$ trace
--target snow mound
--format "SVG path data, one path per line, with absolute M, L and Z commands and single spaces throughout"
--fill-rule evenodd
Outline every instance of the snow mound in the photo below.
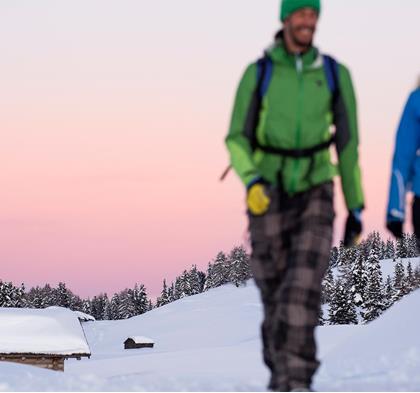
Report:
M 420 319 L 420 290 L 417 290 L 397 303 L 378 319 L 365 326 L 345 326 L 346 330 L 353 330 L 353 334 L 326 355 L 317 377 L 316 390 L 365 391 L 375 390 L 390 391 L 418 391 L 420 387 L 420 337 L 419 333 Z M 325 340 L 329 329 L 335 326 L 326 326 L 321 329 Z

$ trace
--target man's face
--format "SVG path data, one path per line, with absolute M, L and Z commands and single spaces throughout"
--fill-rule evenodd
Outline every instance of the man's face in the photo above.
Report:
M 307 7 L 298 10 L 292 14 L 285 20 L 284 25 L 285 28 L 292 39 L 297 45 L 304 47 L 308 47 L 312 45 L 314 34 L 316 30 L 318 19 L 318 13 L 314 9 Z

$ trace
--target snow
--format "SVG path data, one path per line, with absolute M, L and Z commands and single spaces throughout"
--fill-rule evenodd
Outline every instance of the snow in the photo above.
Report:
M 84 313 L 80 311 L 74 311 L 76 314 L 79 320 L 83 322 L 95 321 L 96 319 L 91 315 Z
M 59 307 L 42 309 L 8 308 L 0 308 L 0 353 L 5 354 L 47 354 L 74 355 L 90 355 L 90 350 L 85 338 L 83 330 L 75 313 L 70 310 Z
M 137 344 L 154 344 L 154 340 L 147 337 L 139 336 L 131 336 L 127 338 L 134 340 L 133 341 Z
M 394 271 L 397 260 L 395 263 L 392 259 L 389 259 L 381 261 L 381 268 L 383 276 L 383 279 L 386 280 L 387 276 L 390 275 L 391 277 L 394 275 Z M 413 270 L 418 266 L 420 266 L 420 258 L 406 258 L 408 259 L 403 259 L 401 260 L 405 270 L 407 267 L 410 261 L 411 261 L 412 266 Z
M 137 317 L 121 321 L 98 321 L 83 325 L 92 351 L 92 359 L 66 360 L 65 373 L 57 373 L 28 366 L 0 362 L 0 390 L 103 391 L 265 391 L 269 374 L 262 361 L 260 336 L 260 325 L 262 318 L 262 309 L 257 288 L 251 281 L 246 287 L 223 286 L 195 296 L 185 298 Z M 330 326 L 319 327 L 316 333 L 322 365 L 314 380 L 314 389 L 320 391 L 350 390 L 355 391 L 420 391 L 420 336 L 417 331 L 420 324 L 420 314 L 417 310 L 420 302 L 420 290 L 401 300 L 377 320 L 368 325 Z M 134 333 L 139 332 L 156 340 L 155 348 L 138 351 L 123 350 L 123 342 Z

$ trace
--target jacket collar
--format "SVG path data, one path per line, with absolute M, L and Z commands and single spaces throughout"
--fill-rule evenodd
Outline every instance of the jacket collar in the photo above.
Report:
M 299 56 L 288 51 L 284 42 L 283 30 L 282 30 L 275 35 L 275 41 L 273 45 L 267 49 L 266 53 L 270 56 L 273 62 L 288 66 L 295 67 L 296 63 L 296 57 Z M 317 68 L 321 65 L 322 67 L 322 61 L 320 64 L 320 55 L 319 50 L 313 46 L 304 53 L 300 55 L 302 59 L 303 64 L 305 68 Z

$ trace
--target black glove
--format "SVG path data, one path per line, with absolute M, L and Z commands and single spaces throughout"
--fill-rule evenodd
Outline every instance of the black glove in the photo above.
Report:
M 356 245 L 358 237 L 361 235 L 363 229 L 361 219 L 361 209 L 356 209 L 351 211 L 350 210 L 346 223 L 345 227 L 344 242 L 344 247 L 348 247 Z
M 401 239 L 403 236 L 403 222 L 401 221 L 391 220 L 393 221 L 388 221 L 386 226 L 389 231 L 393 234 L 396 239 Z

